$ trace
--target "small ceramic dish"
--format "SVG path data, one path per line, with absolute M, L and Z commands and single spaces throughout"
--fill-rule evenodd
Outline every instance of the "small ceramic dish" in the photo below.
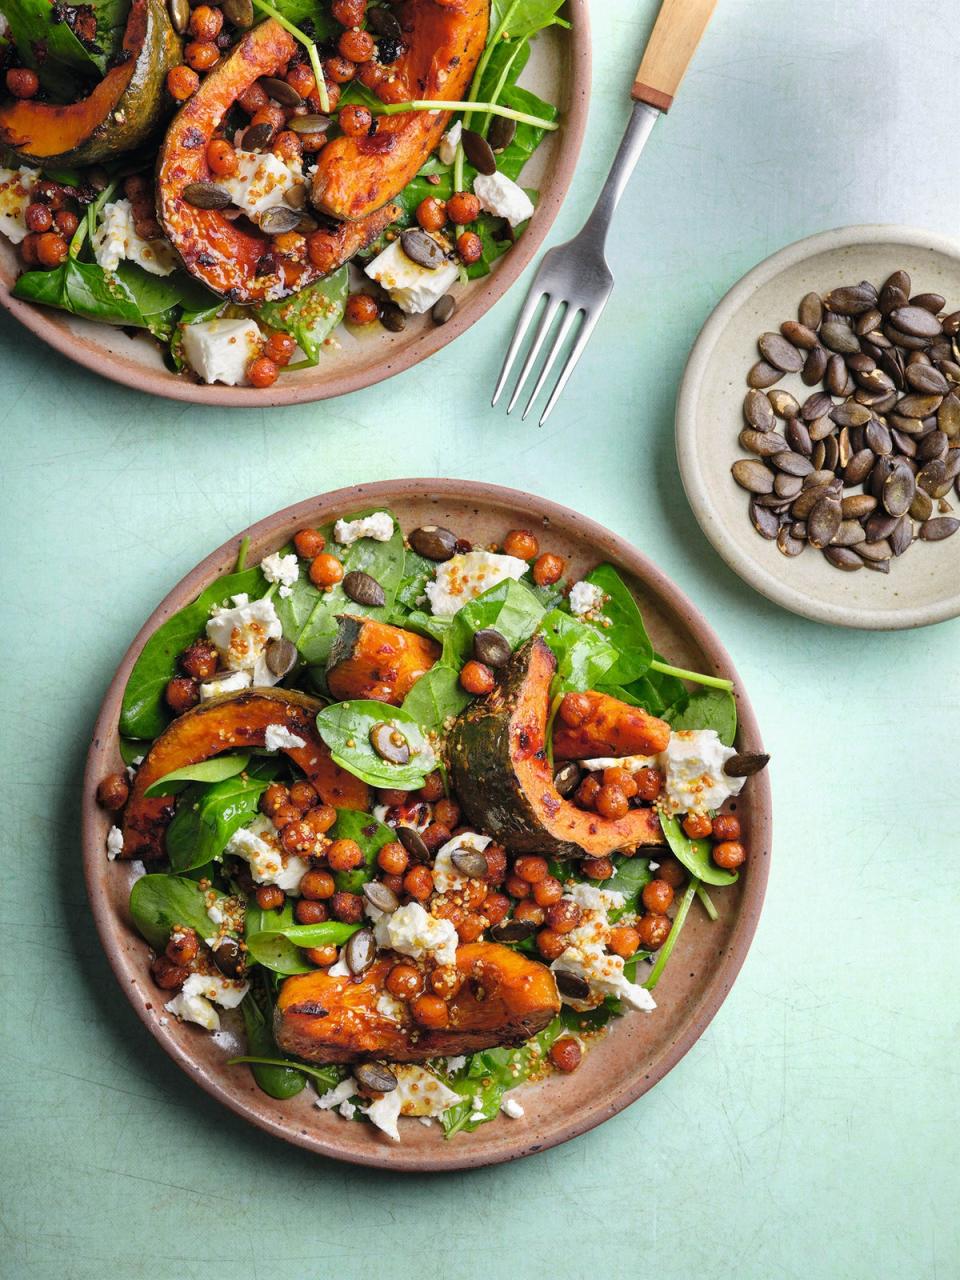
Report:
M 782 321 L 796 318 L 798 302 L 808 291 L 825 292 L 830 288 L 867 279 L 879 285 L 897 268 L 910 272 L 915 292 L 940 292 L 947 300 L 948 309 L 960 308 L 960 243 L 920 229 L 879 225 L 849 227 L 823 233 L 792 244 L 756 266 L 725 295 L 706 322 L 691 352 L 682 381 L 676 415 L 677 450 L 683 484 L 697 520 L 713 546 L 735 572 L 770 600 L 806 617 L 828 624 L 867 629 L 902 629 L 932 624 L 960 615 L 960 535 L 942 542 L 917 544 L 893 564 L 889 575 L 841 572 L 810 552 L 789 560 L 755 531 L 748 515 L 748 496 L 734 481 L 729 470 L 736 458 L 748 456 L 739 444 L 747 371 L 758 358 L 756 342 L 762 332 L 777 331 Z M 787 375 L 777 384 L 803 400 L 810 394 L 798 375 Z
M 738 882 L 714 895 L 719 918 L 712 923 L 700 909 L 691 911 L 672 964 L 657 988 L 657 1010 L 623 1017 L 589 1052 L 574 1075 L 552 1077 L 522 1089 L 523 1119 L 501 1116 L 475 1131 L 446 1141 L 439 1126 L 408 1123 L 398 1145 L 369 1124 L 351 1123 L 316 1107 L 312 1088 L 280 1103 L 258 1089 L 247 1066 L 228 1066 L 229 1053 L 207 1033 L 164 1014 L 163 998 L 149 974 L 150 952 L 128 917 L 128 899 L 136 871 L 133 863 L 107 860 L 104 843 L 111 818 L 95 802 L 96 785 L 104 775 L 121 768 L 117 721 L 126 680 L 145 642 L 165 619 L 189 602 L 236 561 L 237 538 L 206 558 L 172 590 L 143 626 L 122 661 L 103 702 L 89 753 L 83 791 L 83 840 L 85 875 L 96 926 L 121 989 L 161 1048 L 202 1088 L 246 1119 L 282 1139 L 337 1159 L 399 1171 L 435 1171 L 488 1165 L 529 1155 L 573 1138 L 618 1113 L 657 1083 L 689 1050 L 722 1004 L 743 962 L 757 926 L 768 874 L 771 831 L 770 789 L 766 771 L 753 778 L 736 804 L 751 858 Z M 759 729 L 744 687 L 718 639 L 692 603 L 651 562 L 615 534 L 567 508 L 509 489 L 471 482 L 430 478 L 378 483 L 328 493 L 277 513 L 246 530 L 251 565 L 285 544 L 296 530 L 325 523 L 349 510 L 389 506 L 405 530 L 429 523 L 466 531 L 478 545 L 498 540 L 511 528 L 549 529 L 549 547 L 567 559 L 569 574 L 579 576 L 604 560 L 616 566 L 636 595 L 655 649 L 684 667 L 733 679 L 737 693 L 740 751 L 762 751 Z

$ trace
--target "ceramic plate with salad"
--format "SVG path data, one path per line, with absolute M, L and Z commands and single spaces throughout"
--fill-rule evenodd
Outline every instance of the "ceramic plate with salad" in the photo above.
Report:
M 748 945 L 765 884 L 770 819 L 765 762 L 751 713 L 723 652 L 676 590 L 624 543 L 559 507 L 488 486 L 446 481 L 425 501 L 422 481 L 347 490 L 279 514 L 199 567 L 153 616 L 123 664 L 104 706 L 86 776 L 86 862 L 97 922 L 127 994 L 154 1034 L 205 1086 L 245 1114 L 297 1141 L 349 1159 L 415 1168 L 489 1162 L 543 1147 L 587 1128 L 640 1094 L 689 1046 L 724 995 Z
M 230 0 L 191 6 L 187 0 L 124 0 L 73 7 L 37 0 L 0 2 L 4 83 L 0 87 L 0 219 L 9 305 L 21 319 L 75 358 L 133 384 L 173 396 L 217 403 L 274 403 L 336 394 L 385 376 L 428 354 L 466 326 L 507 286 L 545 234 L 573 168 L 585 113 L 564 68 L 572 45 L 580 84 L 588 71 L 585 6 L 560 0 Z

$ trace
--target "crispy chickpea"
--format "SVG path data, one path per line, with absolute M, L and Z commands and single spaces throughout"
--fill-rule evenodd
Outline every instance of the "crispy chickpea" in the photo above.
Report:
M 533 884 L 533 898 L 540 907 L 548 907 L 559 901 L 563 894 L 563 887 L 560 881 L 551 875 L 547 875 L 541 880 Z
M 37 266 L 39 263 L 36 246 L 39 238 L 39 233 L 28 233 L 20 243 L 20 251 L 24 264 L 28 266 Z
M 291 335 L 277 331 L 268 335 L 265 346 L 265 354 L 279 365 L 284 366 L 288 364 L 296 347 L 296 341 Z M 279 241 L 282 237 L 278 236 L 275 240 Z M 292 235 L 295 233 L 286 233 Z
M 692 840 L 704 839 L 711 835 L 713 828 L 713 824 L 709 816 L 705 814 L 690 813 L 683 819 L 682 826 L 684 833 Z
M 308 63 L 296 63 L 288 69 L 285 78 L 287 83 L 306 100 L 316 91 L 316 81 Z
M 58 231 L 67 239 L 71 238 L 76 231 L 79 224 L 79 219 L 76 213 L 66 209 L 55 212 L 53 219 Z M 148 239 L 157 238 L 156 236 L 144 237 Z M 159 233 L 159 224 L 157 224 Z
M 375 92 L 391 75 L 389 68 L 382 65 L 376 61 L 369 61 L 360 65 L 357 77 L 365 87 Z
M 603 773 L 603 782 L 604 786 L 610 785 L 617 786 L 628 799 L 633 798 L 637 793 L 638 788 L 633 776 L 627 769 L 618 766 L 605 769 Z
M 199 685 L 197 681 L 191 678 L 182 676 L 171 679 L 166 686 L 164 695 L 166 703 L 173 712 L 178 715 L 183 713 L 199 703 Z
M 317 838 L 311 827 L 300 819 L 298 810 L 298 818 L 284 826 L 280 832 L 280 842 L 283 848 L 287 853 L 294 854 L 308 853 L 314 848 Z
M 341 581 L 344 575 L 343 565 L 336 557 L 329 553 L 321 552 L 310 562 L 309 575 L 311 581 L 314 585 L 325 589 L 331 588 Z
M 610 951 L 624 959 L 628 959 L 636 953 L 640 946 L 640 935 L 637 929 L 629 925 L 617 925 L 610 930 L 607 944 Z
M 334 20 L 346 27 L 355 27 L 360 25 L 364 19 L 365 5 L 365 0 L 333 0 L 331 11 Z
M 34 202 L 27 206 L 24 216 L 25 223 L 29 231 L 40 233 L 48 231 L 53 225 L 53 214 L 48 206 L 40 202 Z
M 236 173 L 238 165 L 237 153 L 231 143 L 226 138 L 213 138 L 208 144 L 206 150 L 206 160 L 212 174 L 218 176 L 229 177 Z
M 446 207 L 445 202 L 429 196 L 422 200 L 416 211 L 416 219 L 421 228 L 428 231 L 437 231 L 443 228 L 447 219 Z
M 457 252 L 461 262 L 468 266 L 472 265 L 480 261 L 483 256 L 483 243 L 479 235 L 471 231 L 462 233 L 457 239 L 456 244 Z
M 290 803 L 304 812 L 316 806 L 319 798 L 315 789 L 310 783 L 300 779 L 291 786 L 289 794 Z
M 590 715 L 592 708 L 592 702 L 585 693 L 568 693 L 563 697 L 558 711 L 558 715 L 562 723 L 574 728 L 579 727 Z
M 507 864 L 506 853 L 502 846 L 490 843 L 484 851 L 487 864 L 487 872 L 483 880 L 490 885 L 501 885 L 506 874 Z
M 266 105 L 260 108 L 251 118 L 251 126 L 265 124 L 270 126 L 274 134 L 283 129 L 286 123 L 286 116 L 283 108 L 278 104 L 269 100 Z
M 374 119 L 369 109 L 363 106 L 354 104 L 349 104 L 341 108 L 338 118 L 341 129 L 346 136 L 355 138 L 366 136 L 370 131 Z
M 460 809 L 456 802 L 447 798 L 442 798 L 435 803 L 433 813 L 433 819 L 452 831 L 460 821 Z
M 358 843 L 350 839 L 339 839 L 332 842 L 326 850 L 327 861 L 330 868 L 335 871 L 346 871 L 353 870 L 362 865 L 365 861 L 363 852 Z
M 582 909 L 576 902 L 566 899 L 562 899 L 546 908 L 546 922 L 551 929 L 558 934 L 564 935 L 570 933 L 581 923 L 583 914 Z
M 575 799 L 579 806 L 585 809 L 592 809 L 595 805 L 600 792 L 602 788 L 601 784 L 595 776 L 591 774 L 584 778 L 575 792 Z
M 259 804 L 261 811 L 272 818 L 281 807 L 289 803 L 289 791 L 286 786 L 278 782 L 271 782 L 261 796 Z
M 377 854 L 377 864 L 382 871 L 392 875 L 403 875 L 409 865 L 409 856 L 400 841 L 391 841 L 383 846 Z
M 580 871 L 588 878 L 600 881 L 612 878 L 615 869 L 612 861 L 607 857 L 595 859 L 583 859 L 580 863 Z
M 268 95 L 259 82 L 255 81 L 239 95 L 237 100 L 242 109 L 250 116 L 254 116 L 257 112 L 267 106 L 270 100 Z
M 605 819 L 619 819 L 625 817 L 630 808 L 629 801 L 620 787 L 612 784 L 603 784 L 597 794 L 595 801 L 595 810 Z
M 470 909 L 478 908 L 486 896 L 487 886 L 484 880 L 470 877 L 456 891 L 458 897 L 462 899 L 463 905 Z
M 377 796 L 380 803 L 389 807 L 393 807 L 405 804 L 408 798 L 409 793 L 403 790 L 391 788 L 378 788 L 377 792 Z
M 185 101 L 193 95 L 199 87 L 199 77 L 196 72 L 186 65 L 180 64 L 170 69 L 166 78 L 166 87 L 171 96 L 178 101 Z
M 509 898 L 502 894 L 496 892 L 488 891 L 482 903 L 481 911 L 491 926 L 495 925 L 503 921 L 509 913 L 511 905 Z
M 577 1069 L 582 1059 L 582 1051 L 577 1041 L 571 1037 L 562 1037 L 554 1042 L 549 1051 L 549 1058 L 554 1067 L 562 1073 L 571 1073 Z
M 220 51 L 215 42 L 191 41 L 184 48 L 184 57 L 187 65 L 197 72 L 210 70 L 219 60 Z
M 539 542 L 533 533 L 527 530 L 517 529 L 508 532 L 503 542 L 503 552 L 507 554 L 526 561 L 535 560 L 539 553 Z
M 356 327 L 362 327 L 370 325 L 379 319 L 380 311 L 379 306 L 375 298 L 367 293 L 362 292 L 350 295 L 346 305 L 346 322 Z
M 175 990 L 181 987 L 189 975 L 189 969 L 173 962 L 165 955 L 158 955 L 151 964 L 151 973 L 154 983 L 163 990 Z
M 279 367 L 276 362 L 265 356 L 261 356 L 252 360 L 247 370 L 247 378 L 250 384 L 257 388 L 267 388 L 275 383 L 279 374 Z
M 287 801 L 283 804 L 279 806 L 271 817 L 275 827 L 281 831 L 289 824 L 300 821 L 303 816 L 298 808 Z
M 403 887 L 406 894 L 420 902 L 427 900 L 433 892 L 434 885 L 433 874 L 429 867 L 419 864 L 410 868 L 403 877 Z
M 549 873 L 549 867 L 546 859 L 536 855 L 524 855 L 516 859 L 513 868 L 513 873 L 529 884 L 534 885 L 546 879 Z
M 523 923 L 530 923 L 538 927 L 544 925 L 546 921 L 546 909 L 538 905 L 534 900 L 527 898 L 518 903 L 514 912 L 514 919 Z
M 323 70 L 326 80 L 338 84 L 348 83 L 356 73 L 356 65 L 350 60 L 339 54 L 326 59 L 323 65 Z
M 477 940 L 487 926 L 487 921 L 483 916 L 475 912 L 467 912 L 455 926 L 461 943 L 468 944 Z
M 300 893 L 302 897 L 315 901 L 325 901 L 333 896 L 336 888 L 334 878 L 328 871 L 314 868 L 305 873 L 300 884 Z
M 214 675 L 217 669 L 219 658 L 217 650 L 209 641 L 197 640 L 189 646 L 181 653 L 179 661 L 181 667 L 186 674 L 197 679 L 207 679 Z
M 536 936 L 536 946 L 542 958 L 549 963 L 559 958 L 568 945 L 565 937 L 557 933 L 552 929 L 547 927 L 540 930 Z
M 263 885 L 257 887 L 255 894 L 258 907 L 264 911 L 281 909 L 286 901 L 284 891 L 274 885 Z
M 442 775 L 437 771 L 427 777 L 423 786 L 418 793 L 419 798 L 427 802 L 432 803 L 442 798 L 444 794 L 444 787 Z
M 402 962 L 393 966 L 387 975 L 385 982 L 386 988 L 389 993 L 399 999 L 408 999 L 417 995 L 423 990 L 423 978 L 419 970 L 412 964 Z
M 395 894 L 399 897 L 403 892 L 403 876 L 383 873 L 380 878 L 383 883 Z
M 663 945 L 669 935 L 671 928 L 671 922 L 668 916 L 658 913 L 651 913 L 643 915 L 638 923 L 637 928 L 642 945 L 649 950 L 657 950 Z
M 181 929 L 177 928 L 171 933 L 165 949 L 165 954 L 175 965 L 189 965 L 197 956 L 199 949 L 199 944 L 196 932 L 192 929 L 186 928 Z
M 481 208 L 479 199 L 474 194 L 466 192 L 458 192 L 451 196 L 447 203 L 447 215 L 449 220 L 456 225 L 465 225 L 475 221 L 479 215 Z
M 129 795 L 129 784 L 125 774 L 119 772 L 106 775 L 100 782 L 97 788 L 96 795 L 97 802 L 105 809 L 109 811 L 118 811 L 125 805 Z
M 469 660 L 462 669 L 459 678 L 461 686 L 469 693 L 478 696 L 489 694 L 494 688 L 496 683 L 493 671 L 485 664 L 476 660 Z
M 556 583 L 561 577 L 564 571 L 565 565 L 564 559 L 558 555 L 551 553 L 544 553 L 535 561 L 532 573 L 535 583 L 540 586 L 547 586 Z
M 328 907 L 323 903 L 316 900 L 301 898 L 296 901 L 294 908 L 294 916 L 298 923 L 306 925 L 312 925 L 326 922 L 329 916 Z
M 429 1029 L 444 1029 L 449 1023 L 449 1012 L 446 1002 L 440 997 L 433 994 L 423 994 L 411 1002 L 410 1009 L 412 1015 L 416 1022 Z
M 219 34 L 223 26 L 223 15 L 220 9 L 202 4 L 194 8 L 191 14 L 189 22 L 189 32 L 196 40 L 207 41 L 214 41 Z
M 271 147 L 272 153 L 287 164 L 293 166 L 300 160 L 303 150 L 302 143 L 299 135 L 292 130 L 286 129 L 279 132 L 273 140 Z M 304 252 L 306 248 L 306 239 L 301 236 Z M 274 242 L 276 245 L 278 237 L 274 237 Z
M 657 799 L 662 789 L 663 783 L 663 776 L 657 769 L 646 767 L 639 770 L 634 776 L 638 788 L 637 793 L 638 798 L 649 803 Z
M 453 998 L 459 991 L 465 980 L 465 976 L 459 972 L 455 966 L 439 966 L 431 972 L 429 979 L 430 987 L 435 994 L 446 1000 Z
M 674 901 L 674 889 L 663 879 L 657 878 L 647 883 L 643 888 L 641 896 L 643 904 L 648 912 L 665 914 Z
M 21 99 L 30 99 L 36 96 L 39 90 L 39 79 L 35 71 L 28 68 L 19 67 L 8 69 L 5 79 L 7 88 L 14 97 Z
M 506 879 L 504 886 L 506 893 L 515 899 L 523 899 L 531 895 L 532 887 L 529 883 L 514 874 L 510 874 Z
M 41 266 L 51 269 L 60 265 L 67 257 L 69 247 L 66 238 L 57 232 L 49 231 L 40 235 L 36 243 L 36 249 L 38 260 Z
M 363 919 L 364 901 L 363 896 L 343 891 L 337 891 L 330 900 L 331 910 L 335 918 L 344 923 L 358 923 Z
M 686 880 L 686 871 L 682 864 L 675 858 L 671 856 L 663 859 L 660 863 L 656 876 L 667 883 L 671 888 L 675 890 L 683 886 Z
M 722 868 L 728 870 L 733 870 L 741 866 L 745 861 L 747 856 L 745 847 L 740 841 L 721 841 L 714 845 L 712 852 L 713 861 Z
M 452 837 L 450 829 L 440 822 L 432 822 L 422 831 L 421 836 L 429 852 L 433 854 Z
M 32 200 L 47 204 L 53 211 L 63 208 L 68 197 L 67 190 L 63 185 L 48 179 L 41 179 L 34 183 L 31 193 Z
M 351 30 L 343 31 L 338 42 L 338 50 L 344 59 L 356 64 L 364 63 L 372 60 L 376 47 L 373 36 L 365 30 Z
M 322 534 L 313 529 L 304 529 L 299 531 L 294 535 L 293 542 L 298 555 L 308 559 L 314 559 L 325 548 L 325 540 Z
M 309 962 L 321 968 L 327 968 L 336 962 L 338 955 L 338 949 L 333 943 L 318 947 L 305 949 L 304 954 Z
M 714 819 L 712 825 L 712 833 L 715 839 L 720 842 L 733 841 L 739 841 L 741 837 L 741 825 L 739 820 L 734 814 L 721 814 Z

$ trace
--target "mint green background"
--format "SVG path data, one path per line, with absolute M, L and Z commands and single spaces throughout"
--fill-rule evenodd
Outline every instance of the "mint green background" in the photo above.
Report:
M 952 1279 L 958 1275 L 958 805 L 960 623 L 891 636 L 834 631 L 778 611 L 738 581 L 713 554 L 691 517 L 677 478 L 671 435 L 674 392 L 688 347 L 716 299 L 755 261 L 798 236 L 848 222 L 888 220 L 957 231 L 956 68 L 960 15 L 948 0 L 906 6 L 894 0 L 724 0 L 673 114 L 659 125 L 631 188 L 612 245 L 619 290 L 561 408 L 543 432 L 490 411 L 486 402 L 521 295 L 518 291 L 441 356 L 385 385 L 328 406 L 222 413 L 148 399 L 65 365 L 2 317 L 3 469 L 3 869 L 0 944 L 0 1275 L 11 1280 L 329 1280 L 479 1280 L 491 1276 L 770 1280 Z M 166 1060 L 118 993 L 89 920 L 78 845 L 79 781 L 85 746 L 101 695 L 129 639 L 160 597 L 205 553 L 250 522 L 309 494 L 358 480 L 409 475 L 455 475 L 510 484 L 568 503 L 616 529 L 653 557 L 703 607 L 743 672 L 775 760 L 776 842 L 767 906 L 745 970 L 719 1015 L 692 1053 L 652 1093 L 598 1131 L 519 1165 L 445 1178 L 400 1178 L 338 1166 L 266 1138 L 208 1100 Z M 597 84 L 583 161 L 553 242 L 574 231 L 589 206 L 615 146 L 653 0 L 594 0 Z

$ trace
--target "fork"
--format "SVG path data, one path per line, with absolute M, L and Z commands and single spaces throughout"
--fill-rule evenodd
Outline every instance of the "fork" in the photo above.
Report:
M 583 318 L 570 352 L 539 420 L 542 427 L 552 412 L 594 332 L 613 289 L 614 277 L 605 258 L 605 245 L 612 218 L 646 142 L 661 114 L 669 110 L 684 74 L 714 10 L 717 0 L 663 0 L 632 90 L 634 105 L 627 129 L 597 203 L 579 235 L 547 252 L 527 294 L 491 403 L 497 406 L 534 316 L 545 298 L 547 302 L 506 411 L 511 414 L 561 311 L 563 317 L 523 414 L 524 421 L 547 381 L 581 314 Z

